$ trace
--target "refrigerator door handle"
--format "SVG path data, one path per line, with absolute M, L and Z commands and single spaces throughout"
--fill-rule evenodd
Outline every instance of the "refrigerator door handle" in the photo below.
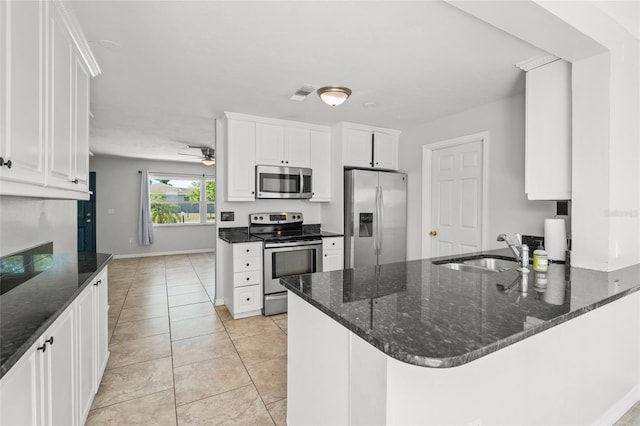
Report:
M 378 240 L 378 254 L 382 254 L 383 242 L 383 237 L 384 215 L 384 206 L 383 193 L 383 189 L 380 185 L 379 190 L 379 207 L 378 205 L 379 220 L 378 233 L 379 231 Z
M 375 199 L 375 203 L 373 217 L 373 235 L 374 251 L 374 255 L 376 255 L 377 257 L 378 251 L 378 243 L 377 239 L 378 231 L 378 205 L 379 191 L 379 187 L 376 186 Z

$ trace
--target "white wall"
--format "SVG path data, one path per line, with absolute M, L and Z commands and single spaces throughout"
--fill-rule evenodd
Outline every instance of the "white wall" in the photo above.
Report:
M 52 240 L 54 252 L 59 253 L 75 253 L 77 249 L 77 200 L 52 200 L 6 196 L 0 196 L 0 257 L 15 252 Z
M 543 219 L 555 216 L 555 203 L 547 201 L 528 201 L 524 189 L 524 134 L 525 108 L 524 95 L 520 94 L 449 116 L 403 131 L 399 146 L 399 168 L 408 174 L 408 224 L 407 253 L 409 259 L 421 258 L 422 184 L 422 145 L 480 132 L 488 131 L 490 142 L 489 154 L 488 209 L 488 248 L 498 248 L 504 245 L 494 240 L 499 233 L 538 235 L 543 235 Z
M 155 161 L 99 155 L 94 155 L 90 161 L 90 170 L 96 172 L 96 207 L 97 251 L 121 255 L 144 255 L 205 250 L 214 250 L 216 237 L 216 225 L 196 225 L 169 227 L 154 227 L 154 243 L 149 246 L 139 246 L 137 242 L 140 184 L 139 170 L 145 169 L 156 172 L 215 175 L 215 168 L 196 163 Z M 114 214 L 108 214 L 108 209 L 114 209 Z

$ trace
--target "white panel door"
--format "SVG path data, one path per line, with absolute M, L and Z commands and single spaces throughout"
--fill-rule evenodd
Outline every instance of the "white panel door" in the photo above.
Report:
M 292 128 L 285 128 L 284 135 L 285 164 L 289 166 L 310 168 L 310 130 L 302 128 Z
M 74 58 L 75 67 L 74 72 L 74 111 L 73 115 L 75 122 L 73 128 L 75 133 L 74 138 L 74 148 L 73 152 L 74 170 L 73 176 L 77 181 L 75 190 L 82 191 L 88 191 L 89 167 L 89 96 L 90 78 L 89 73 L 80 56 L 77 53 Z
M 374 150 L 373 155 L 374 167 L 378 168 L 394 170 L 398 170 L 398 159 L 397 154 L 398 150 L 397 145 L 397 136 L 379 132 L 374 132 Z
M 257 165 L 268 165 L 281 166 L 285 165 L 284 140 L 284 129 L 282 126 L 260 123 L 255 123 L 256 140 L 255 153 Z
M 364 167 L 372 168 L 372 133 L 367 131 L 348 129 L 344 129 L 343 145 L 343 166 Z
M 83 290 L 76 300 L 77 314 L 77 332 L 78 350 L 77 354 L 78 374 L 78 388 L 79 419 L 81 423 L 86 419 L 96 390 L 95 377 L 95 365 L 96 361 L 95 352 L 95 322 L 94 303 L 95 293 L 94 286 L 90 285 Z
M 42 344 L 39 340 L 25 353 L 0 381 L 0 425 L 35 425 L 44 423 L 41 419 L 41 402 L 39 392 L 39 366 L 43 353 L 36 348 Z
M 72 41 L 66 28 L 55 1 L 50 6 L 51 17 L 49 21 L 51 74 L 51 87 L 50 124 L 51 128 L 48 178 L 47 185 L 63 188 L 74 189 L 75 165 L 72 157 L 74 153 L 73 144 L 73 124 L 72 103 L 73 95 L 72 91 L 73 63 Z
M 11 167 L 6 166 L 0 167 L 0 179 L 39 184 L 44 184 L 44 113 L 45 98 L 44 85 L 45 71 L 44 48 L 44 35 L 41 29 L 40 21 L 45 19 L 46 2 L 38 1 L 1 1 L 0 6 L 0 155 L 5 162 L 11 161 Z
M 482 142 L 479 141 L 440 149 L 433 151 L 431 169 L 431 253 L 432 257 L 467 253 L 481 250 L 482 228 L 482 163 Z
M 332 173 L 331 154 L 331 136 L 329 132 L 324 132 L 313 130 L 310 133 L 310 165 L 312 169 L 312 189 L 313 195 L 310 201 L 314 202 L 331 201 L 331 177 Z
M 76 356 L 74 336 L 74 321 L 75 310 L 70 307 L 65 311 L 43 335 L 43 339 L 48 343 L 44 359 L 45 365 L 44 371 L 45 383 L 45 414 L 49 424 L 56 425 L 71 425 L 76 424 L 75 386 L 76 374 Z
M 235 120 L 228 120 L 227 137 L 227 162 L 224 166 L 226 170 L 227 180 L 227 201 L 251 201 L 255 200 L 255 172 L 256 160 L 255 162 L 256 128 L 255 123 L 247 121 Z

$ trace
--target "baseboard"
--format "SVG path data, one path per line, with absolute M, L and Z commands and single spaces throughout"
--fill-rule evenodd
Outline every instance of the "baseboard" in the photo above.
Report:
M 224 305 L 224 299 L 215 299 L 214 304 L 216 306 L 220 306 Z
M 611 407 L 598 419 L 593 424 L 594 426 L 609 425 L 614 425 L 634 404 L 640 400 L 640 385 L 637 385 L 630 390 L 627 394 Z
M 119 259 L 141 257 L 151 257 L 160 256 L 175 255 L 186 254 L 209 253 L 215 253 L 215 248 L 211 248 L 207 249 L 182 250 L 178 251 L 156 252 L 141 253 L 131 254 L 119 254 L 113 255 L 113 259 Z

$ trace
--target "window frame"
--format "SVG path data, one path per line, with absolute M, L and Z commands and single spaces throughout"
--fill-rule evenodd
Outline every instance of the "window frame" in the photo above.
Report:
M 156 223 L 152 222 L 152 227 L 167 227 L 200 226 L 215 226 L 216 222 L 215 215 L 213 221 L 207 222 L 207 208 L 209 204 L 214 204 L 214 216 L 215 214 L 215 197 L 213 201 L 208 201 L 206 198 L 206 183 L 210 181 L 215 182 L 215 176 L 207 175 L 195 175 L 185 174 L 167 173 L 149 172 L 149 184 L 150 186 L 153 180 L 177 180 L 200 181 L 200 200 L 198 201 L 199 207 L 199 222 Z M 151 200 L 152 191 L 149 191 L 149 205 L 151 205 L 158 202 Z

